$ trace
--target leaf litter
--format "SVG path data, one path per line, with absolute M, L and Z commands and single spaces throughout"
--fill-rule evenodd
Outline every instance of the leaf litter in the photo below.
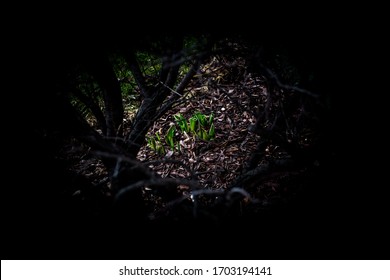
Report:
M 180 113 L 187 119 L 196 112 L 201 112 L 207 115 L 213 113 L 216 136 L 214 140 L 204 141 L 176 132 L 177 140 L 180 144 L 180 150 L 170 151 L 165 155 L 158 155 L 145 144 L 140 150 L 137 158 L 143 163 L 154 162 L 148 166 L 163 178 L 171 178 L 191 180 L 196 180 L 204 192 L 215 191 L 215 195 L 204 197 L 201 203 L 207 208 L 208 214 L 212 211 L 209 206 L 215 204 L 215 197 L 218 197 L 218 191 L 223 191 L 235 185 L 239 176 L 243 174 L 246 164 L 254 153 L 258 152 L 258 144 L 262 137 L 253 132 L 260 106 L 266 103 L 267 97 L 267 90 L 264 79 L 245 72 L 245 62 L 238 60 L 233 64 L 222 57 L 218 60 L 214 59 L 202 69 L 202 74 L 185 96 L 185 102 L 171 109 L 154 124 L 148 134 L 153 136 L 156 132 L 167 131 L 170 126 L 174 124 L 174 115 Z M 303 176 L 305 170 L 296 170 L 270 174 L 254 180 L 245 186 L 252 201 L 262 201 L 260 208 L 274 200 L 280 201 L 288 199 L 296 194 L 302 186 L 297 179 Z M 286 155 L 281 148 L 275 145 L 268 145 L 264 150 L 264 159 L 257 164 L 261 165 L 266 158 L 282 158 Z M 150 216 L 156 218 L 155 214 L 170 215 L 168 209 L 169 204 L 159 200 L 156 213 Z M 191 198 L 191 189 L 184 185 L 179 185 L 176 190 L 184 197 Z M 238 67 L 241 77 L 229 75 L 234 70 Z M 240 203 L 249 203 L 248 197 L 244 197 Z M 172 160 L 167 162 L 166 158 Z
M 260 111 L 269 106 L 266 79 L 247 73 L 244 60 L 235 58 L 233 62 L 221 56 L 204 65 L 179 103 L 159 118 L 149 130 L 148 135 L 151 136 L 158 132 L 162 135 L 175 123 L 174 116 L 179 113 L 188 120 L 196 111 L 206 115 L 214 114 L 215 140 L 204 141 L 176 130 L 175 138 L 181 149 L 172 151 L 166 144 L 166 155 L 159 155 L 144 143 L 136 158 L 162 177 L 179 180 L 176 189 L 180 196 L 175 201 L 165 201 L 157 195 L 147 186 L 143 187 L 144 198 L 151 210 L 150 219 L 163 219 L 171 216 L 176 220 L 180 215 L 180 211 L 189 204 L 185 211 L 184 218 L 199 215 L 204 207 L 203 214 L 217 220 L 219 214 L 213 214 L 217 200 L 226 195 L 226 190 L 230 188 L 229 195 L 241 194 L 239 215 L 245 215 L 246 211 L 260 211 L 275 201 L 280 203 L 293 198 L 302 190 L 307 174 L 305 168 L 294 169 L 252 176 L 247 181 L 238 179 L 246 172 L 245 168 L 253 155 L 260 152 L 258 145 L 263 139 L 254 129 Z M 100 194 L 106 198 L 112 196 L 107 172 L 100 160 L 90 156 L 88 152 L 68 151 L 66 157 L 71 158 L 74 164 L 69 166 L 71 170 L 91 180 L 92 184 L 99 187 Z M 289 158 L 283 148 L 271 143 L 261 151 L 263 158 L 256 164 L 259 168 L 271 158 Z M 73 188 L 72 195 L 82 200 L 88 200 L 88 192 Z M 190 186 L 189 181 L 195 181 L 200 188 L 195 190 Z M 227 209 L 228 202 L 218 204 Z M 277 109 L 279 104 L 270 104 Z M 173 210 L 175 206 L 180 206 L 177 210 Z

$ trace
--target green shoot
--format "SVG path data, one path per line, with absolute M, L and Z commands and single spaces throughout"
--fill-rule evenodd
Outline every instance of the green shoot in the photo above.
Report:
M 171 125 L 166 133 L 164 138 L 165 142 L 170 148 L 173 152 L 176 150 L 180 152 L 181 151 L 180 144 L 176 139 L 175 141 L 176 126 L 178 126 L 180 130 L 183 134 L 185 138 L 188 138 L 190 133 L 193 135 L 194 139 L 197 138 L 201 140 L 206 141 L 215 140 L 214 114 L 206 115 L 199 112 L 195 112 L 188 120 L 182 115 L 180 113 L 173 116 L 176 123 L 176 125 Z M 165 154 L 165 149 L 163 143 L 161 139 L 162 130 L 161 129 L 157 132 L 156 132 L 154 137 L 147 137 L 147 142 L 149 147 L 158 154 Z
M 174 135 L 175 137 L 175 126 L 171 126 L 168 131 L 165 137 L 166 144 L 167 143 L 170 147 L 173 152 L 175 148 Z

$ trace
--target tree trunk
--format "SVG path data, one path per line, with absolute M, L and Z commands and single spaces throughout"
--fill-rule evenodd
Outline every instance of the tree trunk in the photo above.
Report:
M 107 130 L 106 136 L 111 137 L 121 137 L 123 133 L 123 118 L 124 110 L 123 106 L 121 89 L 116 76 L 109 61 L 107 56 L 103 53 L 98 52 L 91 55 L 87 60 L 87 67 L 94 77 L 102 90 L 103 94 L 104 101 L 105 107 L 105 115 Z

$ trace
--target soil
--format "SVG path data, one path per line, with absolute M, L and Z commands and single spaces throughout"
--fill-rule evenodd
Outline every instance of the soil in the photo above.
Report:
M 171 126 L 176 126 L 175 137 L 175 150 L 171 149 L 163 139 L 160 144 L 164 146 L 164 153 L 155 151 L 146 143 L 139 151 L 137 159 L 163 178 L 175 179 L 178 183 L 175 190 L 179 195 L 175 200 L 167 200 L 156 194 L 151 187 L 145 186 L 143 190 L 144 198 L 148 206 L 150 221 L 181 220 L 192 219 L 200 216 L 209 220 L 222 220 L 230 216 L 241 217 L 260 215 L 271 208 L 279 208 L 292 202 L 307 190 L 315 175 L 318 162 L 313 161 L 311 166 L 289 166 L 281 168 L 269 168 L 269 163 L 276 160 L 288 162 L 291 157 L 283 147 L 271 141 L 259 148 L 259 142 L 267 139 L 256 130 L 258 116 L 265 107 L 270 95 L 266 80 L 260 76 L 246 72 L 245 61 L 236 59 L 232 62 L 227 58 L 217 56 L 202 68 L 202 73 L 192 84 L 179 103 L 173 106 L 170 110 L 154 123 L 148 133 L 148 137 L 153 137 L 158 133 L 163 138 Z M 102 215 L 110 206 L 113 196 L 108 175 L 101 161 L 95 158 L 86 147 L 74 140 L 64 147 L 59 157 L 68 162 L 68 170 L 78 177 L 86 179 L 90 183 L 87 187 L 82 184 L 70 187 L 62 192 L 70 201 L 76 201 L 91 215 Z M 188 120 L 197 112 L 207 116 L 214 115 L 215 138 L 207 141 L 188 133 L 183 133 L 176 124 L 174 116 L 180 114 Z M 316 135 L 313 128 L 305 128 L 306 132 L 301 143 L 306 149 Z M 125 132 L 130 126 L 134 113 L 128 112 L 125 122 Z M 196 183 L 195 188 L 186 183 L 189 179 Z M 251 161 L 255 162 L 255 166 L 249 166 Z M 254 155 L 261 160 L 254 161 Z M 275 107 L 279 107 L 275 100 Z

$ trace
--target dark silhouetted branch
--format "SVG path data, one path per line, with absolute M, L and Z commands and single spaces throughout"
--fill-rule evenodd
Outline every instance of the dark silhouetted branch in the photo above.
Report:
M 125 58 L 128 65 L 139 88 L 141 92 L 141 95 L 145 98 L 147 97 L 149 93 L 149 89 L 146 82 L 144 75 L 143 75 L 136 58 L 135 54 L 133 52 L 129 53 L 125 53 Z

